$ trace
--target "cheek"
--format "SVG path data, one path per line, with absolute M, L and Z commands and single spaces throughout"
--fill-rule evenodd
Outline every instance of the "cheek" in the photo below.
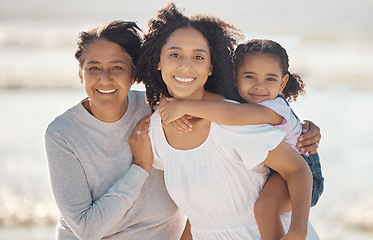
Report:
M 241 91 L 247 91 L 250 87 L 250 83 L 248 81 L 238 80 L 237 85 L 238 90 Z

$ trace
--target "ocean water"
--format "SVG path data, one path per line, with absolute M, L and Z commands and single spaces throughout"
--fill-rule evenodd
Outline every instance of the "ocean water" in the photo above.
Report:
M 275 1 L 220 0 L 210 1 L 174 1 L 189 14 L 200 13 L 212 14 L 230 22 L 240 28 L 247 38 L 270 38 L 279 42 L 289 51 L 291 71 L 300 73 L 307 85 L 307 95 L 291 105 L 302 119 L 311 119 L 321 128 L 322 138 L 319 150 L 325 179 L 325 191 L 320 201 L 311 211 L 311 221 L 322 240 L 357 239 L 373 239 L 373 176 L 371 172 L 373 161 L 370 151 L 373 140 L 373 112 L 370 104 L 373 100 L 373 82 L 371 74 L 373 67 L 373 1 Z M 115 19 L 136 20 L 142 29 L 146 29 L 146 21 L 168 1 L 142 1 L 110 0 L 106 1 L 84 0 L 78 1 L 14 0 L 0 2 L 0 220 L 0 239 L 26 239 L 45 240 L 54 239 L 54 226 L 57 216 L 57 210 L 50 192 L 43 142 L 43 135 L 49 122 L 85 97 L 77 76 L 77 62 L 73 57 L 75 49 L 75 40 L 80 30 L 86 30 L 97 24 Z M 142 89 L 142 85 L 135 88 Z

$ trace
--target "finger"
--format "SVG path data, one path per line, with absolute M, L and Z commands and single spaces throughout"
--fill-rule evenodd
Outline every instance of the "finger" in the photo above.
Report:
M 308 120 L 304 120 L 302 124 L 302 133 L 305 133 L 309 131 L 309 126 L 310 122 Z
M 148 133 L 148 131 L 150 123 L 150 119 L 148 118 L 149 117 L 145 118 L 145 120 L 141 128 L 141 135 L 147 135 Z
M 166 117 L 165 113 L 161 112 L 163 113 L 160 113 L 160 115 L 162 122 L 163 122 L 168 125 L 169 123 L 167 116 Z
M 298 142 L 297 145 L 298 148 L 303 147 L 310 145 L 315 144 L 315 143 L 320 141 L 320 135 L 316 135 L 311 137 L 306 139 L 307 138 L 303 138 L 303 140 Z
M 132 134 L 139 135 L 141 135 L 138 133 L 141 133 L 142 129 L 144 125 L 145 124 L 149 124 L 150 120 L 149 119 L 151 114 L 150 113 L 148 114 L 141 119 L 136 125 L 132 133 Z M 138 132 L 139 130 L 140 132 Z
M 166 97 L 166 100 L 169 102 L 171 102 L 175 100 L 175 98 L 170 97 Z
M 309 131 L 301 135 L 298 140 L 300 141 L 298 142 L 302 142 L 310 139 L 314 139 L 313 140 L 312 144 L 313 143 L 317 141 L 318 143 L 321 139 L 321 135 L 320 132 L 315 129 L 310 129 Z
M 178 125 L 176 121 L 172 121 L 174 122 L 171 122 L 172 127 L 173 125 L 174 130 L 178 132 L 178 133 L 182 133 L 183 131 L 183 129 Z
M 179 125 L 181 130 L 184 132 L 189 132 L 190 127 L 188 126 L 190 125 L 185 124 L 185 123 L 182 119 L 182 118 L 178 119 L 174 121 Z
M 193 127 L 187 116 L 190 116 L 188 115 L 184 115 L 181 119 L 184 123 L 189 129 L 187 130 L 191 131 L 192 129 L 191 128 Z
M 300 148 L 299 151 L 302 153 L 304 153 L 308 152 L 310 154 L 315 154 L 318 150 L 318 145 L 316 144 L 310 144 L 312 145 L 308 145 Z

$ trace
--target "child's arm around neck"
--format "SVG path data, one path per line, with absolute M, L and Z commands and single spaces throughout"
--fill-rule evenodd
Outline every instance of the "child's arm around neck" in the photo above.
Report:
M 283 117 L 267 107 L 255 104 L 246 103 L 241 104 L 217 100 L 186 100 L 172 99 L 168 98 L 166 103 L 158 108 L 162 119 L 167 124 L 180 118 L 185 115 L 206 119 L 219 124 L 230 125 L 252 125 L 265 124 L 278 125 L 282 123 Z

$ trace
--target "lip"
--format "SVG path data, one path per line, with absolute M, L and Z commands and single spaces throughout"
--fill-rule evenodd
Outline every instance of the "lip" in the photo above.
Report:
M 259 99 L 267 97 L 267 95 L 261 94 L 249 94 L 252 98 L 257 99 Z
M 196 78 L 192 77 L 185 77 L 173 76 L 176 82 L 181 85 L 188 85 L 192 83 Z
M 113 93 L 117 91 L 117 89 L 110 89 L 106 90 L 100 89 L 95 89 L 100 93 L 105 94 L 109 94 Z

